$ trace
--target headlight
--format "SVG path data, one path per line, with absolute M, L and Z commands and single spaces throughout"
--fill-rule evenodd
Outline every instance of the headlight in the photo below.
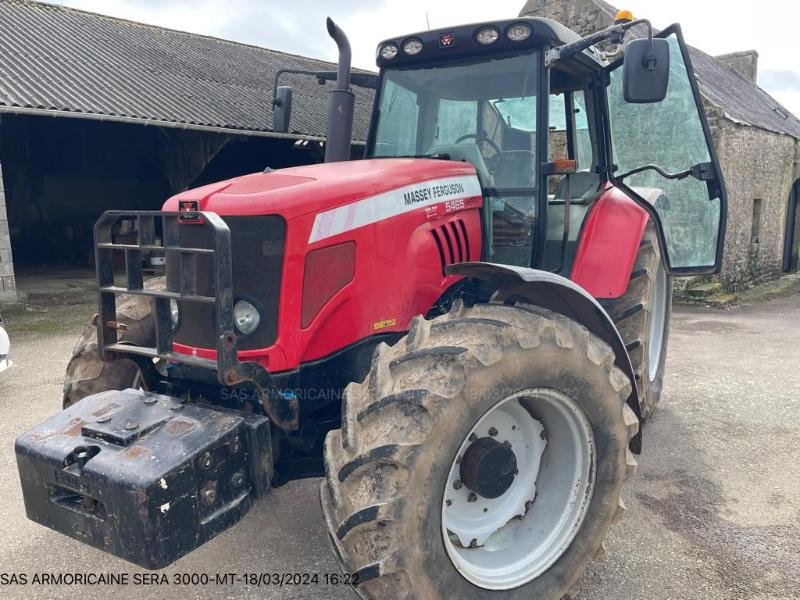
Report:
M 423 46 L 422 41 L 416 38 L 413 38 L 408 40 L 404 43 L 403 48 L 404 52 L 408 55 L 415 55 L 421 52 Z
M 394 58 L 398 53 L 398 48 L 396 44 L 392 43 L 387 43 L 382 46 L 379 51 L 382 58 L 386 60 L 390 60 Z
M 520 42 L 525 40 L 531 35 L 532 31 L 531 27 L 526 24 L 520 23 L 511 26 L 507 31 L 506 36 L 512 41 L 516 42 Z
M 491 26 L 489 27 L 485 27 L 478 31 L 476 35 L 476 40 L 481 44 L 486 45 L 494 43 L 498 39 L 500 35 L 499 30 L 495 27 Z
M 242 334 L 247 335 L 255 331 L 258 327 L 260 323 L 260 314 L 252 304 L 245 300 L 239 300 L 234 306 L 234 322 L 236 327 Z
M 170 313 L 173 330 L 177 328 L 180 318 L 180 311 L 178 303 L 176 299 L 170 299 Z

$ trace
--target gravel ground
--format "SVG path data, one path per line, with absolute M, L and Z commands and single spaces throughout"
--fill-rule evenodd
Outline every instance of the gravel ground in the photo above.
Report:
M 594 563 L 584 577 L 580 599 L 740 599 L 756 600 L 800 598 L 800 405 L 797 398 L 800 387 L 800 294 L 723 312 L 681 307 L 674 314 L 665 390 L 660 409 L 645 429 L 645 445 L 637 478 L 625 488 L 628 510 L 607 539 L 608 554 Z M 0 593 L 7 598 L 301 598 L 340 599 L 356 597 L 343 586 L 321 585 L 288 588 L 233 585 L 133 585 L 134 576 L 147 572 L 27 521 L 24 514 L 13 452 L 14 437 L 58 410 L 65 365 L 91 305 L 41 307 L 21 317 L 8 316 L 16 366 L 0 377 L 0 573 Z M 319 480 L 295 481 L 269 494 L 239 524 L 163 572 L 167 575 L 272 572 L 338 573 L 328 548 L 317 493 Z M 32 585 L 34 574 L 97 573 L 128 574 L 130 584 L 123 586 Z M 6 584 L 13 574 L 27 576 L 28 585 Z

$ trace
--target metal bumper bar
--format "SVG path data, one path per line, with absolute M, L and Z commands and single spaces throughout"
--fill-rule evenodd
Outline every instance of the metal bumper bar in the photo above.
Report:
M 238 341 L 233 322 L 233 297 L 231 235 L 229 228 L 219 215 L 208 212 L 108 211 L 100 217 L 94 228 L 96 264 L 99 296 L 98 349 L 103 360 L 112 360 L 120 355 L 135 361 L 146 381 L 158 376 L 153 363 L 157 359 L 216 371 L 219 383 L 224 386 L 235 386 L 249 382 L 255 384 L 266 414 L 279 427 L 289 430 L 298 428 L 298 401 L 275 392 L 269 372 L 256 362 L 239 362 L 237 353 Z M 170 303 L 174 300 L 183 303 L 205 303 L 214 305 L 216 337 L 216 360 L 175 352 L 173 348 L 173 328 Z M 154 299 L 156 346 L 147 348 L 118 340 L 117 297 L 122 294 L 147 296 Z M 163 253 L 166 264 L 179 270 L 178 285 L 162 290 L 147 289 L 144 284 L 142 261 L 145 253 Z M 190 247 L 181 244 L 180 227 L 203 227 L 211 229 L 213 242 L 210 247 Z M 115 243 L 115 230 L 124 222 L 135 235 L 136 243 Z M 209 263 L 197 259 L 202 256 L 210 257 L 213 268 L 210 286 L 201 284 L 199 270 Z M 124 256 L 124 277 L 115 278 L 114 257 L 120 254 Z M 157 224 L 161 226 L 161 240 L 156 237 Z

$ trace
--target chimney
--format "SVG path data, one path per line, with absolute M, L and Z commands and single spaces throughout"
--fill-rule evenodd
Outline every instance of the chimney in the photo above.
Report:
M 571 29 L 579 35 L 584 36 L 606 28 L 613 23 L 613 12 L 609 15 L 609 9 L 602 6 L 595 0 L 528 0 L 520 12 L 520 16 L 548 18 L 556 21 Z M 617 11 L 613 7 L 609 7 L 611 11 Z
M 716 60 L 736 71 L 746 79 L 756 84 L 757 75 L 758 57 L 758 52 L 754 50 L 749 50 L 725 54 L 715 57 Z

